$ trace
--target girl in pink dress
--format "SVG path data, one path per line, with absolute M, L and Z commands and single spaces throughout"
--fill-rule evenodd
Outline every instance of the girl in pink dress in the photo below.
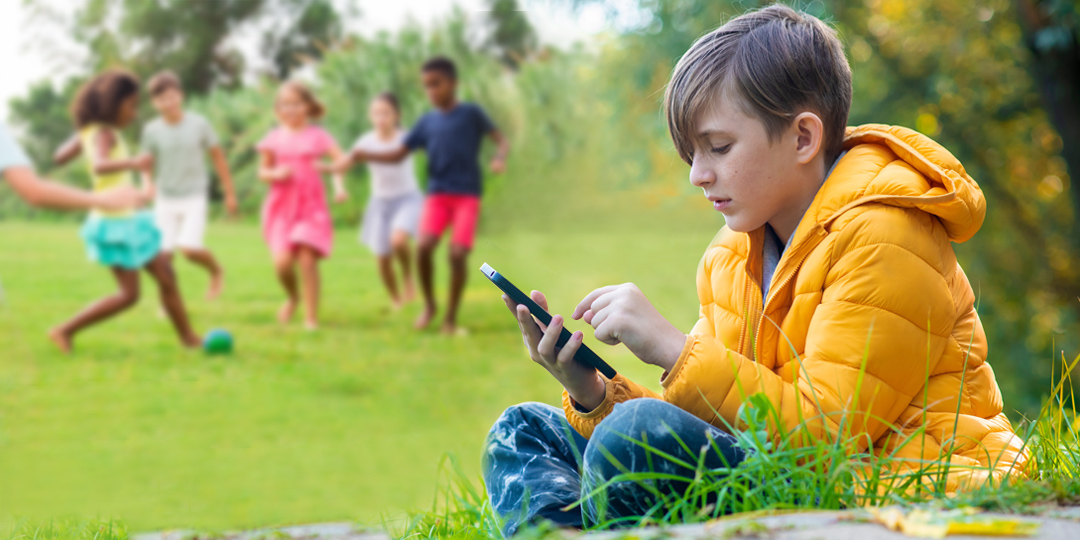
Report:
M 288 297 L 277 315 L 282 323 L 290 321 L 302 296 L 304 306 L 305 327 L 316 329 L 320 281 L 317 263 L 330 255 L 332 244 L 332 225 L 318 162 L 324 155 L 336 160 L 344 155 L 328 132 L 312 123 L 323 116 L 324 109 L 309 89 L 299 82 L 285 82 L 278 91 L 275 104 L 275 112 L 280 125 L 271 131 L 256 147 L 261 156 L 259 178 L 270 185 L 270 191 L 263 205 L 262 215 L 263 235 L 272 253 L 277 276 Z M 347 199 L 341 176 L 335 174 L 333 183 L 337 203 Z M 299 267 L 299 288 L 297 277 Z

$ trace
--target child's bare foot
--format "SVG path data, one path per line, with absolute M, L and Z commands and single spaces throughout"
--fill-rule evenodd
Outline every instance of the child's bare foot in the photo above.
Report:
M 181 339 L 182 346 L 189 349 L 196 349 L 202 347 L 202 340 L 198 335 L 192 334 Z
M 278 320 L 280 323 L 285 324 L 291 321 L 294 315 L 297 305 L 297 300 L 289 298 L 278 311 Z
M 224 279 L 224 271 L 219 269 L 216 273 L 212 274 L 210 280 L 210 284 L 206 296 L 207 300 L 214 301 L 223 293 Z
M 403 301 L 399 298 L 391 297 L 391 312 L 397 312 L 402 309 L 404 305 Z
M 411 280 L 406 281 L 404 286 L 403 303 L 408 303 L 413 301 L 416 297 L 416 293 L 415 288 Z
M 319 326 L 317 321 L 311 320 L 306 320 L 304 324 L 305 330 L 310 331 L 314 331 L 318 330 Z
M 427 328 L 430 324 L 435 314 L 435 307 L 431 305 L 427 305 L 423 310 L 414 323 L 414 328 L 419 330 Z
M 64 354 L 70 354 L 72 350 L 72 341 L 70 336 L 58 329 L 53 329 L 48 333 L 48 337 Z
M 443 335 L 458 337 L 463 337 L 468 335 L 467 329 L 457 326 L 455 322 L 445 321 L 440 330 Z

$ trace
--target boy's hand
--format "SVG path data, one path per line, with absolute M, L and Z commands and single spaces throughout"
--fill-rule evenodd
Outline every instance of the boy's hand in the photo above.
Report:
M 236 199 L 235 195 L 230 194 L 225 196 L 225 205 L 228 215 L 235 217 L 239 212 L 237 199 Z
M 348 200 L 349 197 L 347 191 L 343 190 L 336 190 L 334 198 L 335 203 L 343 203 Z
M 622 343 L 642 361 L 669 370 L 676 364 L 688 337 L 663 317 L 633 283 L 598 288 L 584 298 L 572 314 L 573 319 L 583 319 L 595 329 L 595 337 L 602 342 L 612 345 Z
M 498 174 L 502 174 L 506 170 L 505 159 L 496 158 L 491 161 L 490 166 L 491 173 Z
M 555 346 L 563 327 L 563 317 L 554 314 L 550 327 L 543 328 L 533 317 L 526 306 L 516 303 L 507 296 L 503 295 L 504 302 L 517 318 L 522 335 L 532 360 L 544 367 L 554 378 L 560 382 L 574 400 L 582 406 L 591 410 L 599 406 L 605 398 L 606 390 L 604 381 L 593 367 L 577 362 L 573 358 L 582 342 L 583 335 L 581 331 L 574 332 L 568 342 L 561 349 Z M 547 311 L 547 302 L 545 296 L 538 291 L 532 291 L 530 297 L 539 305 Z
M 340 159 L 327 162 L 320 162 L 316 164 L 317 169 L 322 173 L 335 174 L 344 174 L 353 165 L 353 159 L 350 154 L 346 154 Z
M 140 192 L 142 200 L 142 205 L 150 204 L 154 200 L 156 193 L 156 187 L 149 174 L 144 172 L 142 175 L 142 183 L 140 187 Z
M 131 161 L 137 170 L 143 173 L 149 174 L 153 172 L 153 166 L 154 160 L 151 154 L 147 153 L 136 157 Z

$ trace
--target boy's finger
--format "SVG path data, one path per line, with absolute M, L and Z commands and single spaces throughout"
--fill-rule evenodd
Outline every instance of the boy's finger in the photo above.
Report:
M 599 313 L 609 306 L 618 298 L 619 294 L 616 290 L 612 290 L 595 298 L 589 307 L 589 311 L 592 311 L 594 317 Z
M 597 299 L 618 287 L 616 286 L 607 286 L 596 289 L 587 295 L 577 306 L 571 316 L 571 318 L 576 320 L 581 318 L 586 310 L 587 311 Z
M 542 292 L 536 290 L 532 290 L 530 294 L 530 298 L 546 311 L 548 310 L 548 303 L 546 297 Z
M 611 315 L 611 310 L 601 310 L 592 314 L 588 322 L 594 329 L 598 329 Z
M 537 350 L 543 359 L 554 359 L 556 354 L 555 350 L 557 345 L 557 339 L 562 329 L 563 320 L 561 315 L 554 315 L 548 328 L 544 333 L 537 346 Z
M 541 331 L 537 325 L 527 307 L 522 305 L 518 305 L 515 312 L 523 334 L 526 338 L 530 349 L 534 349 L 542 336 Z
M 583 340 L 583 333 L 580 331 L 575 331 L 559 352 L 557 358 L 557 363 L 564 365 L 568 365 L 569 363 L 574 361 L 573 359 Z

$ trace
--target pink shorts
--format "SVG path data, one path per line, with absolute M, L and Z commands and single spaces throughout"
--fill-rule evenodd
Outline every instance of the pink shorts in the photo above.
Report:
M 480 208 L 480 196 L 438 193 L 429 195 L 426 199 L 420 225 L 420 233 L 441 237 L 448 226 L 453 226 L 453 232 L 450 242 L 468 248 L 473 247 Z

